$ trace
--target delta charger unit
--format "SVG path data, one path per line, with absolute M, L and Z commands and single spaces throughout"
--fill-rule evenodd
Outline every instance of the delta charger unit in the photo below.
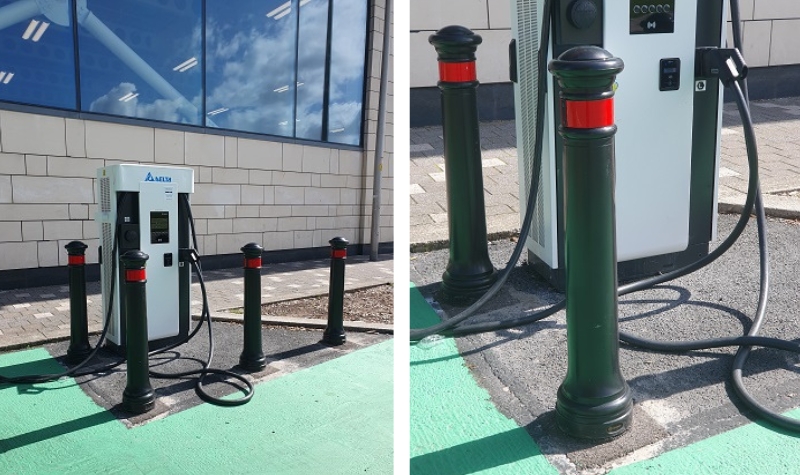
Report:
M 111 305 L 107 344 L 118 350 L 125 348 L 125 293 L 121 287 L 125 281 L 124 269 L 118 257 L 130 250 L 140 250 L 149 255 L 146 265 L 146 301 L 148 336 L 150 351 L 187 338 L 190 318 L 190 263 L 183 259 L 180 252 L 189 248 L 189 194 L 193 193 L 193 170 L 189 168 L 122 164 L 98 169 L 97 179 L 98 195 L 98 211 L 95 219 L 98 225 L 101 238 L 100 254 L 103 309 L 105 318 Z
M 701 79 L 694 74 L 697 47 L 724 47 L 726 4 L 723 0 L 698 0 L 645 2 L 641 0 L 552 0 L 550 59 L 577 45 L 597 45 L 625 61 L 624 71 L 618 76 L 615 96 L 616 142 L 616 230 L 619 279 L 625 281 L 665 272 L 694 261 L 708 253 L 710 243 L 716 236 L 716 202 L 722 104 L 722 89 L 719 81 Z M 551 284 L 564 288 L 564 218 L 561 143 L 556 124 L 562 123 L 558 83 L 548 74 L 545 96 L 541 172 L 535 211 L 526 245 L 530 262 Z M 522 213 L 532 187 L 538 82 L 537 58 L 541 28 L 546 20 L 545 1 L 513 0 L 512 5 L 512 78 L 514 84 Z

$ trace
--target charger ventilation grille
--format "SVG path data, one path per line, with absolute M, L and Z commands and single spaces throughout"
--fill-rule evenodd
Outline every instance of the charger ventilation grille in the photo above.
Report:
M 101 212 L 110 212 L 111 210 L 110 177 L 101 177 L 100 180 L 100 202 Z
M 538 92 L 538 60 L 539 38 L 539 19 L 537 1 L 527 0 L 516 0 L 517 18 L 517 62 L 518 88 L 520 99 L 520 110 L 517 111 L 516 120 L 521 122 L 519 130 L 523 132 L 518 141 L 522 146 L 518 153 L 518 159 L 523 160 L 525 191 L 525 196 L 529 194 L 533 186 L 532 179 L 532 170 L 534 162 L 535 140 L 537 121 L 536 115 Z M 545 247 L 544 216 L 544 186 L 539 186 L 536 201 L 535 212 L 529 231 L 529 238 L 537 242 L 540 246 Z M 540 181 L 545 178 L 542 174 L 543 170 L 540 167 Z
M 102 318 L 105 319 L 108 311 L 109 299 L 111 295 L 112 280 L 115 276 L 112 273 L 112 264 L 114 257 L 112 254 L 113 242 L 113 225 L 109 223 L 102 223 L 101 227 L 102 231 L 102 285 L 103 307 L 103 313 Z M 112 316 L 108 331 L 110 336 L 114 337 L 118 336 L 117 329 L 116 320 L 113 316 L 113 311 Z

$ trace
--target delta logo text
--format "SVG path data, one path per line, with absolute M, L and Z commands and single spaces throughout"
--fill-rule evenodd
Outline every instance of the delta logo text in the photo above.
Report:
M 172 181 L 172 178 L 168 176 L 154 176 L 149 171 L 144 181 L 155 182 L 163 182 L 168 183 Z

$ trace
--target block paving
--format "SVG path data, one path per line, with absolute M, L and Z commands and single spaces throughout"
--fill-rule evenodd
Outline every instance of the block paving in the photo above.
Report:
M 800 218 L 800 133 L 800 96 L 751 102 L 751 113 L 755 126 L 759 155 L 759 175 L 767 213 L 775 217 Z M 410 139 L 410 236 L 412 249 L 428 249 L 447 245 L 448 238 L 446 184 L 443 180 L 444 156 L 442 130 L 440 126 L 411 128 Z M 511 120 L 482 122 L 480 128 L 487 224 L 489 235 L 506 235 L 518 232 L 521 221 L 515 122 Z M 747 189 L 748 166 L 742 125 L 734 103 L 726 103 L 723 108 L 723 125 L 721 136 L 719 179 L 719 211 L 735 212 L 742 207 Z
M 0 290 L 0 350 L 14 349 L 70 337 L 70 309 L 69 288 L 65 284 L 35 288 Z M 322 259 L 277 264 L 265 264 L 262 270 L 262 303 L 267 303 L 328 294 L 330 259 Z M 239 268 L 207 271 L 202 273 L 206 286 L 211 315 L 243 306 L 243 270 Z M 368 256 L 348 256 L 345 274 L 345 290 L 352 290 L 393 282 L 393 261 L 390 255 L 381 255 L 377 261 L 371 263 Z M 100 282 L 87 282 L 87 316 L 90 333 L 99 333 L 102 329 L 102 299 L 100 291 Z M 193 315 L 200 315 L 202 308 L 202 300 L 199 283 L 193 273 L 191 300 Z

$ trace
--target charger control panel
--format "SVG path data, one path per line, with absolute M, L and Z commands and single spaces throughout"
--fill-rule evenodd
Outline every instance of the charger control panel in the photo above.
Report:
M 672 91 L 679 90 L 680 86 L 680 67 L 681 63 L 680 58 L 666 58 L 659 61 L 659 91 Z
M 675 0 L 630 0 L 629 14 L 630 18 L 630 34 L 674 33 L 675 27 Z

